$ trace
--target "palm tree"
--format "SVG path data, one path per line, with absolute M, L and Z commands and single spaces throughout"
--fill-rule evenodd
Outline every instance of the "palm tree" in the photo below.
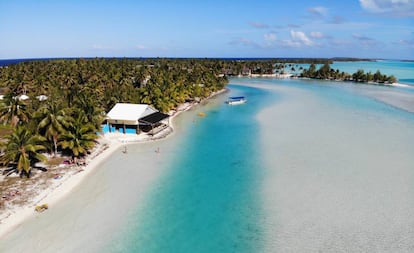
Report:
M 101 125 L 104 119 L 103 115 L 103 111 L 98 105 L 98 99 L 92 93 L 91 95 L 79 94 L 76 101 L 75 105 L 82 111 L 84 112 L 88 122 L 90 122 L 95 127 L 96 131 L 100 131 Z
M 42 106 L 39 111 L 35 113 L 34 118 L 39 120 L 38 126 L 38 130 L 41 135 L 46 137 L 49 142 L 53 143 L 53 150 L 55 156 L 57 152 L 59 135 L 64 132 L 64 125 L 69 123 L 67 121 L 68 115 L 68 108 L 63 108 L 58 104 L 53 102 L 49 102 Z
M 74 76 L 76 74 L 70 73 L 70 75 L 64 77 L 63 80 L 61 88 L 67 100 L 67 103 L 68 107 L 72 107 L 72 104 L 75 96 L 76 97 L 77 96 L 77 92 L 79 88 L 78 85 L 77 80 L 78 82 L 78 78 Z
M 358 82 L 363 81 L 364 75 L 365 75 L 364 70 L 360 69 L 352 75 L 353 79 L 353 80 Z
M 4 166 L 12 166 L 13 171 L 20 174 L 21 176 L 24 174 L 28 177 L 30 177 L 31 169 L 35 162 L 40 161 L 45 161 L 46 157 L 42 154 L 38 152 L 46 149 L 41 143 L 44 139 L 40 136 L 34 135 L 24 126 L 18 126 L 10 135 L 6 136 L 6 148 L 4 154 L 1 156 L 0 161 Z
M 65 132 L 61 136 L 58 145 L 60 145 L 64 150 L 69 151 L 73 158 L 77 158 L 87 154 L 89 150 L 95 146 L 97 137 L 96 130 L 93 124 L 87 121 L 87 117 L 85 116 L 83 112 L 78 110 L 76 111 L 77 115 L 73 117 L 71 123 L 67 127 Z
M 22 101 L 17 98 L 13 93 L 9 93 L 7 94 L 6 94 L 0 106 L 0 121 L 4 124 L 9 124 L 14 127 L 20 122 L 28 122 L 30 116 L 26 109 L 26 104 Z

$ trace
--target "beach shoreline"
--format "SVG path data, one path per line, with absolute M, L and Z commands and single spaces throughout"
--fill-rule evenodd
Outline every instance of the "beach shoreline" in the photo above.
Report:
M 29 201 L 21 206 L 14 206 L 8 210 L 2 216 L 0 220 L 0 239 L 9 232 L 13 230 L 20 225 L 26 220 L 36 215 L 35 208 L 38 205 L 46 204 L 51 207 L 66 196 L 89 175 L 93 171 L 112 154 L 122 146 L 122 143 L 110 140 L 102 137 L 94 152 L 92 152 L 90 156 L 94 156 L 92 159 L 87 157 L 87 166 L 77 167 L 75 171 L 71 170 L 72 174 L 68 171 L 60 176 L 58 184 L 53 184 L 45 190 L 40 190 L 37 194 L 36 198 Z
M 40 214 L 35 211 L 35 206 L 46 204 L 51 208 L 69 194 L 94 171 L 114 153 L 127 145 L 153 142 L 174 135 L 174 119 L 183 112 L 190 110 L 199 104 L 203 103 L 209 99 L 227 91 L 226 87 L 224 89 L 214 92 L 209 96 L 201 101 L 189 103 L 184 103 L 175 110 L 170 112 L 169 127 L 166 129 L 167 133 L 163 135 L 163 131 L 154 137 L 144 136 L 127 135 L 118 133 L 105 134 L 98 139 L 98 144 L 86 158 L 86 165 L 82 166 L 77 166 L 64 172 L 60 173 L 58 177 L 51 179 L 52 183 L 45 189 L 37 190 L 35 197 L 20 205 L 13 205 L 4 212 L 0 214 L 0 239 L 4 237 L 10 232 L 14 230 L 21 225 L 27 220 Z M 47 215 L 47 209 L 44 214 Z

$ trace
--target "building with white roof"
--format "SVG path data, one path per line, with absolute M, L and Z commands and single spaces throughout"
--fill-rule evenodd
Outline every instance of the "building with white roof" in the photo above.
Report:
M 109 126 L 110 133 L 115 126 L 115 130 L 119 130 L 122 128 L 124 133 L 126 133 L 126 128 L 130 129 L 132 128 L 136 130 L 136 133 L 139 133 L 140 129 L 140 125 L 145 126 L 150 126 L 153 133 L 154 132 L 154 128 L 161 124 L 160 122 L 165 119 L 169 117 L 169 115 L 164 114 L 157 111 L 157 110 L 146 104 L 136 104 L 122 103 L 118 103 L 106 114 L 106 121 Z
M 113 124 L 137 125 L 140 118 L 144 117 L 158 111 L 146 104 L 136 104 L 122 103 L 118 103 L 107 113 L 106 118 L 108 123 Z

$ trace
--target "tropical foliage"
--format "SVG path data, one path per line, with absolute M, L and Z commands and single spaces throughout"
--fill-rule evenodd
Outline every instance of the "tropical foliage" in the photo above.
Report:
M 46 145 L 51 153 L 52 149 L 55 155 L 58 150 L 58 143 L 59 137 L 64 131 L 64 126 L 68 124 L 69 117 L 67 108 L 64 108 L 59 104 L 54 101 L 49 101 L 39 108 L 39 109 L 34 115 L 34 119 L 38 121 L 37 128 L 38 133 L 45 137 L 50 145 Z
M 44 140 L 41 136 L 35 135 L 31 132 L 24 126 L 19 126 L 14 130 L 12 134 L 6 136 L 7 143 L 5 151 L 1 158 L 0 162 L 6 166 L 11 166 L 11 170 L 16 172 L 22 175 L 30 176 L 32 167 L 36 161 L 43 161 L 47 158 L 43 154 L 39 153 L 46 148 L 41 144 Z
M 332 69 L 328 63 L 324 63 L 317 71 L 315 64 L 311 64 L 308 69 L 303 70 L 300 76 L 303 77 L 319 79 L 326 79 L 347 81 L 362 82 L 366 83 L 370 82 L 382 84 L 383 83 L 393 83 L 397 81 L 397 79 L 393 75 L 389 76 L 381 74 L 379 70 L 374 74 L 370 72 L 365 73 L 364 70 L 359 70 L 351 75 L 351 74 Z
M 97 138 L 96 129 L 94 125 L 88 121 L 88 119 L 83 111 L 77 110 L 74 114 L 70 119 L 71 119 L 65 130 L 60 138 L 59 144 L 63 150 L 68 152 L 74 157 L 78 157 L 87 154 L 90 149 L 94 147 Z

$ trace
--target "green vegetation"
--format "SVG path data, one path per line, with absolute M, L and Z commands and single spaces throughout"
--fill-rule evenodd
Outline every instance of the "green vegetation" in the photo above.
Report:
M 46 148 L 42 145 L 43 138 L 40 136 L 32 133 L 27 127 L 23 126 L 17 126 L 11 135 L 6 136 L 6 148 L 4 153 L 1 157 L 0 161 L 3 165 L 12 167 L 8 171 L 16 172 L 22 175 L 27 175 L 28 178 L 31 173 L 31 169 L 35 162 L 40 161 L 45 161 L 46 157 L 39 152 Z
M 315 64 L 311 64 L 308 69 L 304 69 L 300 76 L 301 77 L 311 78 L 318 79 L 333 80 L 350 81 L 367 83 L 370 82 L 381 84 L 388 83 L 393 83 L 398 80 L 392 75 L 390 76 L 384 75 L 378 70 L 373 74 L 370 72 L 365 73 L 363 70 L 359 70 L 355 73 L 351 74 L 332 69 L 328 63 L 326 63 L 317 70 Z
M 22 175 L 30 176 L 34 164 L 45 159 L 41 152 L 48 152 L 54 156 L 58 152 L 71 156 L 75 159 L 87 155 L 94 146 L 104 117 L 104 112 L 109 111 L 117 102 L 134 103 L 147 103 L 161 111 L 166 112 L 187 101 L 199 100 L 224 87 L 228 80 L 222 73 L 228 62 L 218 62 L 214 60 L 194 59 L 67 59 L 63 60 L 46 60 L 25 62 L 0 68 L 0 88 L 4 96 L 0 103 L 0 122 L 3 134 L 1 137 L 2 147 L 1 163 L 8 168 L 7 172 L 14 171 Z

